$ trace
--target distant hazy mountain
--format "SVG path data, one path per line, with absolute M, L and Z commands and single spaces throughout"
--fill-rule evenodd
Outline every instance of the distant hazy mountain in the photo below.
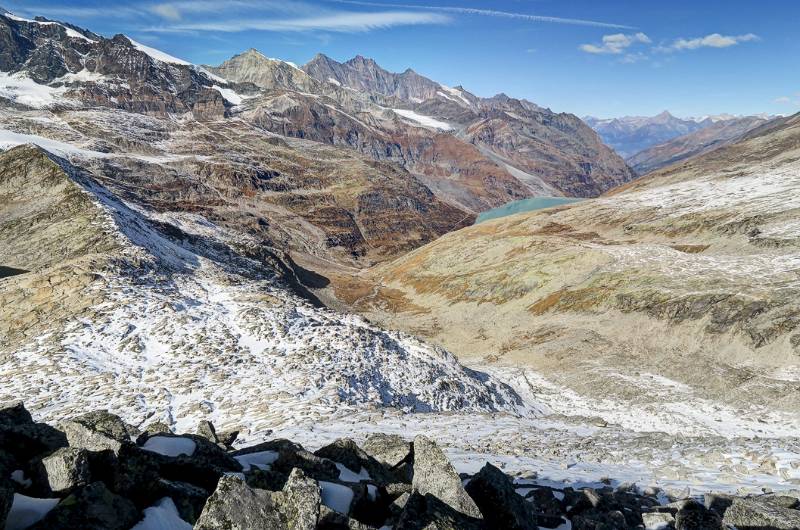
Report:
M 707 152 L 732 142 L 751 130 L 767 122 L 768 118 L 761 116 L 750 116 L 746 117 L 728 117 L 714 121 L 708 126 L 644 150 L 628 158 L 627 161 L 638 173 L 642 175 L 699 154 Z
M 584 121 L 598 133 L 606 144 L 611 147 L 624 158 L 628 158 L 641 151 L 675 138 L 703 128 L 715 122 L 710 118 L 706 118 L 701 121 L 693 119 L 680 119 L 665 111 L 653 117 L 632 116 L 609 119 L 602 119 L 591 117 L 585 117 Z

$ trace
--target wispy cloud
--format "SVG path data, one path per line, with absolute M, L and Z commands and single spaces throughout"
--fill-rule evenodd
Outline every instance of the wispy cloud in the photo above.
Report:
M 641 43 L 648 44 L 652 42 L 650 38 L 642 32 L 632 34 L 625 34 L 621 33 L 602 36 L 602 44 L 584 44 L 578 47 L 583 51 L 592 54 L 621 54 L 634 44 Z
M 463 7 L 422 5 L 418 4 L 399 4 L 375 2 L 358 0 L 328 0 L 333 3 L 386 8 L 421 9 L 456 14 L 485 16 L 518 19 L 524 21 L 600 27 L 616 29 L 635 29 L 631 26 L 592 20 L 537 15 L 494 10 Z
M 800 107 L 800 92 L 796 93 L 791 96 L 782 96 L 777 98 L 772 101 L 778 104 L 795 107 Z
M 758 36 L 752 33 L 735 36 L 729 36 L 718 33 L 714 33 L 703 37 L 693 38 L 688 39 L 684 38 L 679 38 L 675 40 L 670 44 L 666 46 L 661 46 L 657 48 L 658 51 L 667 52 L 675 51 L 694 50 L 702 48 L 727 48 L 742 43 L 756 41 L 760 40 Z
M 423 13 L 403 11 L 385 11 L 372 13 L 338 13 L 307 17 L 285 18 L 241 18 L 215 21 L 209 20 L 149 27 L 142 30 L 148 32 L 174 32 L 197 31 L 240 32 L 248 30 L 297 32 L 320 30 L 336 32 L 359 32 L 405 25 L 442 24 L 449 22 L 449 18 L 441 14 Z

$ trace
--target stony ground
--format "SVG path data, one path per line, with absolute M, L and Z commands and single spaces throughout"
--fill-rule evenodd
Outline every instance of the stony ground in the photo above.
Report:
M 0 521 L 7 529 L 36 528 L 60 529 L 79 528 L 155 530 L 160 529 L 256 529 L 432 529 L 447 530 L 484 529 L 534 530 L 538 528 L 719 530 L 728 529 L 791 529 L 800 526 L 800 491 L 748 496 L 713 494 L 697 498 L 629 485 L 613 486 L 609 482 L 595 487 L 568 487 L 545 484 L 533 473 L 513 477 L 488 461 L 476 472 L 459 474 L 436 443 L 421 434 L 410 440 L 397 435 L 373 433 L 360 445 L 344 437 L 311 452 L 291 440 L 273 438 L 256 445 L 241 444 L 236 431 L 218 432 L 209 421 L 200 422 L 193 433 L 174 434 L 166 424 L 153 423 L 143 432 L 105 411 L 88 412 L 62 420 L 57 426 L 35 422 L 21 403 L 0 410 Z

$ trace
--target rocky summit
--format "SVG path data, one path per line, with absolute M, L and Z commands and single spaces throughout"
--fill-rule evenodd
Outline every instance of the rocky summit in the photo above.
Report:
M 154 530 L 159 529 L 247 530 L 258 529 L 493 529 L 530 530 L 554 528 L 672 528 L 676 530 L 722 530 L 728 528 L 796 529 L 800 523 L 800 491 L 752 496 L 710 495 L 700 498 L 670 498 L 656 490 L 639 491 L 633 486 L 587 488 L 538 486 L 522 476 L 510 476 L 488 461 L 476 474 L 457 473 L 438 444 L 421 435 L 411 440 L 377 433 L 369 435 L 361 447 L 350 439 L 339 439 L 312 452 L 287 439 L 270 439 L 249 447 L 237 442 L 236 433 L 217 435 L 211 422 L 202 422 L 195 432 L 176 433 L 155 422 L 140 430 L 105 410 L 88 412 L 53 425 L 36 421 L 20 402 L 0 411 L 0 522 L 5 528 Z

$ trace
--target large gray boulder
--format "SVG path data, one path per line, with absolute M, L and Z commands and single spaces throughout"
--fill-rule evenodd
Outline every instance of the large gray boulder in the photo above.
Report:
M 308 477 L 299 469 L 293 469 L 282 491 L 283 497 L 280 503 L 280 509 L 286 519 L 287 526 L 292 530 L 313 530 L 316 526 L 320 513 L 321 499 L 321 489 L 316 481 Z
M 377 484 L 382 485 L 393 483 L 397 480 L 395 476 L 391 471 L 389 467 L 372 457 L 363 450 L 351 439 L 343 438 L 336 441 L 314 452 L 315 455 L 325 458 L 342 465 L 357 475 L 361 473 L 362 469 L 368 473 L 371 481 Z
M 724 523 L 735 527 L 740 530 L 759 530 L 767 528 L 774 530 L 800 530 L 800 510 L 785 507 L 785 504 L 778 500 L 760 497 L 752 498 L 737 498 L 725 512 Z
M 413 445 L 414 460 L 413 465 L 413 488 L 422 495 L 431 494 L 456 510 L 469 516 L 477 518 L 482 518 L 481 512 L 475 503 L 465 490 L 460 477 L 439 447 L 433 441 L 422 435 L 415 437 Z
M 278 504 L 274 492 L 250 488 L 238 477 L 231 475 L 226 475 L 220 479 L 216 489 L 207 502 L 194 527 L 195 530 L 217 530 L 223 528 L 227 530 L 249 530 L 258 528 L 281 529 L 286 527 L 278 509 Z
M 722 518 L 715 512 L 708 509 L 703 505 L 693 500 L 689 500 L 682 503 L 675 516 L 675 526 L 676 530 L 724 530 Z
M 412 443 L 397 435 L 392 435 L 381 433 L 376 433 L 368 436 L 362 445 L 363 451 L 378 461 L 383 463 L 391 467 L 397 466 L 410 457 L 412 449 Z
M 140 435 L 135 428 L 126 424 L 117 416 L 106 411 L 94 411 L 62 422 L 59 426 L 65 434 L 70 447 L 84 448 L 90 451 L 103 451 L 110 450 L 116 455 L 124 443 L 131 443 L 131 436 L 135 439 Z
M 45 479 L 50 490 L 57 495 L 66 494 L 79 487 L 87 485 L 91 480 L 89 456 L 86 450 L 72 447 L 67 447 L 58 450 L 46 457 L 41 462 Z
M 456 509 L 430 494 L 424 495 L 416 492 L 408 498 L 393 530 L 483 530 L 487 528 L 481 519 L 471 517 Z
M 139 520 L 140 514 L 132 502 L 109 491 L 102 482 L 95 482 L 83 488 L 77 490 L 64 499 L 40 521 L 29 528 L 33 530 L 127 530 Z
M 537 526 L 532 503 L 528 502 L 515 491 L 512 481 L 499 469 L 487 462 L 484 467 L 470 480 L 465 489 L 475 502 L 481 511 L 488 526 L 513 530 L 536 530 Z
M 274 492 L 252 488 L 238 477 L 231 475 L 226 475 L 220 480 L 216 490 L 208 500 L 195 526 L 195 530 L 216 529 L 236 530 L 263 529 L 312 530 L 316 528 L 320 517 L 321 503 L 321 494 L 319 486 L 314 480 L 309 478 L 299 469 L 293 469 L 282 491 Z

